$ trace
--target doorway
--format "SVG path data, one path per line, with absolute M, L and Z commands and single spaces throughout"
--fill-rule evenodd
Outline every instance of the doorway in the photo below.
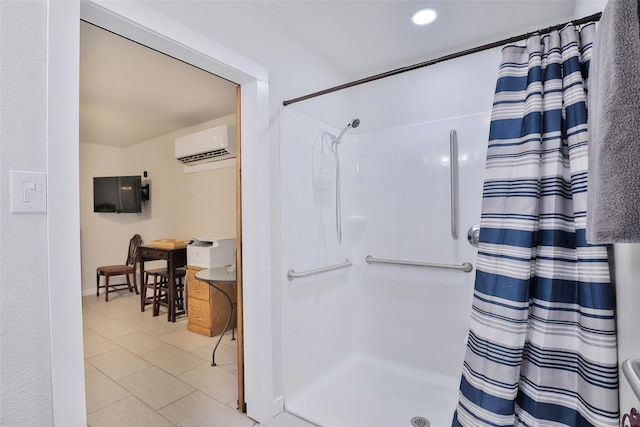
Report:
M 219 406 L 218 412 L 229 411 L 223 405 L 232 405 L 237 399 L 237 408 L 244 409 L 242 333 L 241 315 L 237 320 L 239 339 L 220 338 L 223 346 L 218 349 L 218 368 L 208 368 L 202 362 L 209 359 L 219 324 L 229 309 L 219 303 L 220 295 L 208 291 L 206 305 L 212 307 L 208 315 L 217 325 L 203 337 L 192 336 L 195 332 L 206 333 L 190 316 L 188 329 L 185 312 L 176 324 L 163 322 L 138 313 L 135 294 L 115 293 L 108 304 L 93 295 L 93 278 L 96 265 L 121 263 L 123 243 L 133 234 L 141 234 L 147 246 L 154 239 L 176 237 L 238 238 L 241 217 L 236 184 L 236 160 L 184 167 L 172 156 L 174 139 L 184 134 L 222 126 L 237 126 L 240 122 L 238 85 L 164 54 L 83 21 L 80 25 L 80 158 L 83 301 L 87 409 L 91 423 L 112 416 L 112 411 L 148 411 L 141 403 L 158 411 L 161 404 L 168 407 L 148 416 L 175 418 L 181 416 L 171 409 L 194 402 L 190 390 L 195 389 L 200 400 L 213 399 L 207 407 Z M 142 182 L 151 186 L 153 197 L 144 203 L 140 214 L 97 213 L 92 211 L 90 185 L 95 176 L 128 175 L 143 174 Z M 156 390 L 164 383 L 170 388 L 162 393 L 165 398 L 158 401 Z M 186 295 L 190 305 L 201 306 L 201 299 Z M 237 298 L 235 314 L 241 314 L 242 300 Z M 201 289 L 198 285 L 187 283 L 187 289 Z M 236 147 L 240 146 L 239 138 L 234 136 Z M 147 263 L 145 269 L 156 267 Z
M 137 4 L 122 2 L 97 4 L 87 1 L 79 3 L 72 2 L 49 2 L 49 57 L 47 113 L 49 117 L 47 167 L 49 174 L 49 219 L 50 287 L 56 291 L 51 293 L 51 346 L 54 418 L 59 421 L 68 419 L 71 426 L 84 417 L 83 405 L 79 405 L 84 394 L 82 368 L 73 363 L 81 354 L 82 339 L 78 325 L 80 306 L 68 307 L 68 301 L 77 301 L 79 262 L 79 244 L 69 244 L 69 238 L 79 243 L 78 211 L 69 211 L 69 205 L 79 198 L 78 176 L 72 172 L 77 166 L 78 104 L 77 89 L 69 79 L 77 75 L 78 60 L 79 18 L 83 19 L 219 75 L 241 85 L 243 151 L 249 155 L 242 157 L 242 200 L 244 211 L 242 227 L 244 240 L 242 246 L 243 266 L 245 349 L 245 385 L 248 415 L 259 421 L 270 419 L 273 410 L 271 361 L 272 347 L 270 328 L 263 327 L 271 322 L 271 306 L 258 303 L 271 299 L 270 287 L 259 285 L 272 274 L 269 256 L 261 256 L 271 247 L 269 230 L 262 227 L 270 204 L 268 168 L 259 160 L 268 158 L 268 95 L 266 71 L 261 67 L 215 46 L 203 44 L 201 39 L 184 28 L 150 15 Z M 55 212 L 65 212 L 63 218 Z M 68 142 L 76 140 L 75 146 Z M 70 271 L 75 280 L 70 280 Z

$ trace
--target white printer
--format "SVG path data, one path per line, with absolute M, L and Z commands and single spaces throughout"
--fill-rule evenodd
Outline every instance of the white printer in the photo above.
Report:
M 205 268 L 211 268 L 234 265 L 236 258 L 236 238 L 220 239 L 199 239 L 195 238 L 187 247 L 187 265 Z

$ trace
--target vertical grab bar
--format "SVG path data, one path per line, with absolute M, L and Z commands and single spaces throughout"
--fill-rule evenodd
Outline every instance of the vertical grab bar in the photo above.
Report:
M 453 239 L 457 239 L 457 224 L 458 210 L 457 206 L 458 192 L 458 160 L 457 137 L 456 129 L 450 130 L 450 174 L 451 196 L 451 234 Z

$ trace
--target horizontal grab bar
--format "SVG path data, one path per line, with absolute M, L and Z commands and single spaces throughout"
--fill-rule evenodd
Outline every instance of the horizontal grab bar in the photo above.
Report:
M 445 269 L 460 270 L 464 272 L 471 272 L 473 269 L 472 263 L 466 262 L 460 265 L 444 264 L 430 263 L 426 263 L 407 261 L 395 260 L 377 259 L 370 255 L 368 255 L 365 259 L 368 264 L 378 263 L 385 264 L 403 265 L 412 266 L 434 268 Z
M 343 263 L 333 265 L 317 269 L 300 272 L 296 272 L 292 269 L 288 270 L 287 276 L 288 280 L 292 281 L 297 278 L 301 278 L 319 274 L 332 271 L 349 267 L 354 264 L 347 258 Z
M 640 399 L 640 359 L 629 359 L 624 361 L 621 365 L 622 370 L 628 382 L 635 394 L 638 399 Z

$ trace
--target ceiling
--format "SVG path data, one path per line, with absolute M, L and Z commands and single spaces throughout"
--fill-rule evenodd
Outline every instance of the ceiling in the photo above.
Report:
M 228 81 L 87 23 L 81 21 L 80 74 L 80 141 L 122 147 L 134 144 L 227 115 L 235 113 L 237 85 Z
M 323 0 L 253 1 L 235 0 L 231 1 L 147 1 L 148 6 L 190 26 L 198 32 L 217 31 L 216 35 L 229 37 L 219 43 L 235 43 L 239 32 L 249 35 L 244 45 L 240 40 L 237 45 L 240 54 L 272 52 L 275 39 L 270 38 L 269 29 L 274 29 L 295 39 L 336 67 L 348 81 L 435 58 L 450 53 L 531 31 L 567 20 L 573 14 L 574 0 L 450 0 L 446 1 L 372 0 Z M 81 28 L 80 111 L 80 141 L 124 147 L 235 112 L 235 84 L 83 22 Z M 423 6 L 434 7 L 440 16 L 433 24 L 425 27 L 415 27 L 408 23 L 412 12 Z M 218 18 L 216 29 L 211 30 L 211 15 Z
M 359 0 L 334 1 L 269 1 L 257 2 L 264 12 L 329 61 L 351 78 L 358 78 L 429 60 L 444 55 L 545 27 L 550 23 L 563 22 L 572 15 L 575 1 L 571 0 L 384 0 L 363 1 Z M 438 13 L 438 19 L 429 25 L 420 27 L 409 24 L 412 13 L 424 7 L 434 8 Z

